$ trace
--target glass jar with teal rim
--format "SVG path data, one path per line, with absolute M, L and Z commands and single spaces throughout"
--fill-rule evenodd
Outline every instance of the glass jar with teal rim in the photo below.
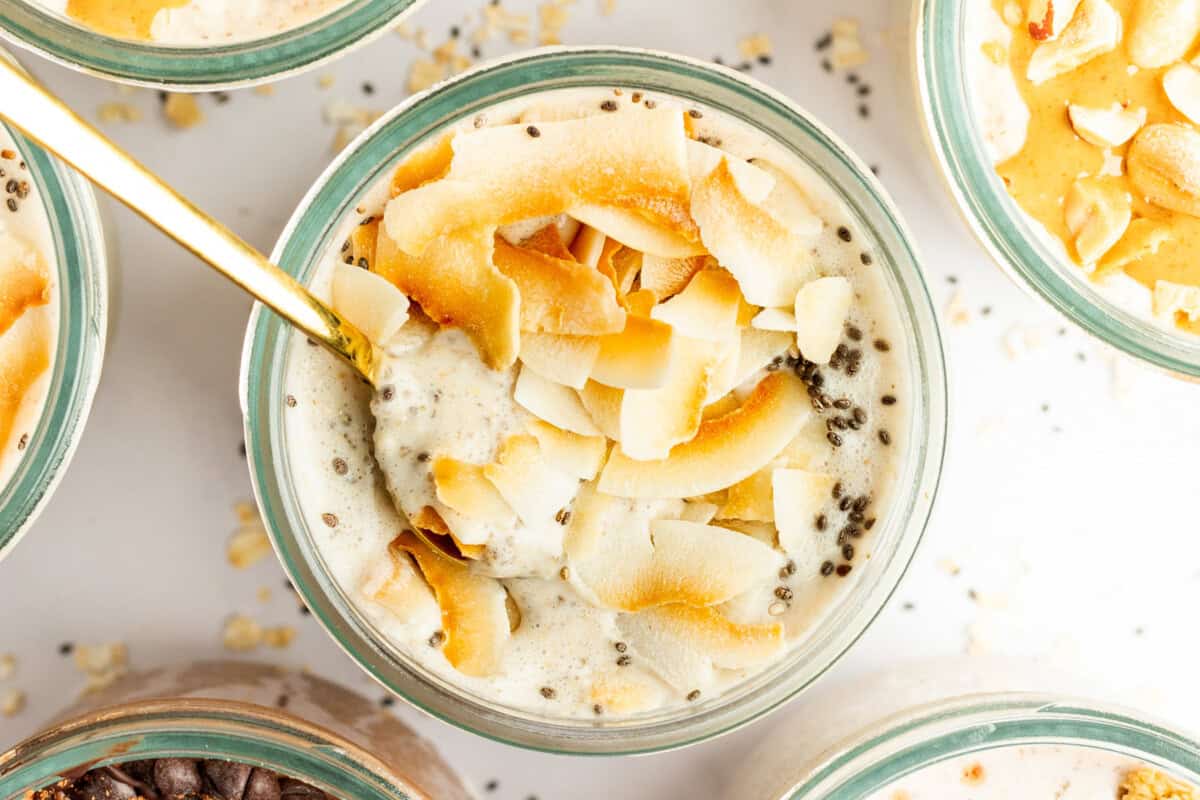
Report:
M 78 778 L 89 770 L 154 759 L 200 759 L 232 762 L 264 769 L 308 785 L 337 800 L 467 800 L 472 796 L 435 748 L 378 705 L 329 681 L 272 665 L 214 660 L 127 674 L 109 686 L 93 692 L 40 733 L 0 753 L 0 799 L 15 800 L 67 777 Z M 311 790 L 298 796 L 313 797 Z
M 25 313 L 45 314 L 52 330 L 49 365 L 21 401 L 0 460 L 0 559 L 27 531 L 51 497 L 80 440 L 99 381 L 109 326 L 109 258 L 102 215 L 90 183 L 7 125 L 0 132 L 8 158 L 0 159 L 0 168 L 7 172 L 0 185 L 17 188 L 5 202 L 15 203 L 22 220 L 9 222 L 10 229 L 35 246 L 51 276 L 49 304 Z M 27 180 L 28 191 L 19 185 Z M 11 204 L 2 213 L 11 213 Z
M 142 38 L 123 38 L 97 33 L 51 7 L 55 4 L 26 0 L 14 0 L 0 7 L 0 34 L 13 43 L 80 71 L 121 82 L 194 91 L 244 87 L 288 76 L 320 64 L 376 38 L 421 4 L 421 0 L 351 0 L 330 4 L 331 10 L 315 19 L 264 37 L 183 45 L 158 43 Z M 163 2 L 165 8 L 179 3 Z
M 897 350 L 911 398 L 900 411 L 909 432 L 900 450 L 889 509 L 875 528 L 872 554 L 854 568 L 857 581 L 833 603 L 803 641 L 775 663 L 725 691 L 681 707 L 607 719 L 547 717 L 482 698 L 426 668 L 398 648 L 355 606 L 355 587 L 342 585 L 327 564 L 302 509 L 296 476 L 302 464 L 293 463 L 284 422 L 287 406 L 284 384 L 293 334 L 277 317 L 258 308 L 252 315 L 243 352 L 242 399 L 252 480 L 268 530 L 298 592 L 330 634 L 359 665 L 389 689 L 428 712 L 477 734 L 525 747 L 565 753 L 604 754 L 649 752 L 692 744 L 742 726 L 801 692 L 837 661 L 871 625 L 906 570 L 926 526 L 940 474 L 945 442 L 947 403 L 945 365 L 934 313 L 913 246 L 896 209 L 868 168 L 833 135 L 787 98 L 733 71 L 663 53 L 612 48 L 555 48 L 525 53 L 477 68 L 410 100 L 381 119 L 343 152 L 312 188 L 281 237 L 272 258 L 304 283 L 308 283 L 362 217 L 355 209 L 385 182 L 397 163 L 440 131 L 501 104 L 565 89 L 621 89 L 628 98 L 638 93 L 677 98 L 731 118 L 776 143 L 824 180 L 876 257 L 884 290 L 899 320 Z
M 1106 703 L 1077 699 L 1072 691 L 1096 691 L 1086 676 L 1062 675 L 1033 664 L 1002 659 L 960 658 L 937 662 L 897 662 L 883 675 L 845 682 L 798 708 L 793 716 L 769 733 L 726 786 L 723 798 L 742 800 L 884 800 L 969 796 L 987 800 L 1024 796 L 1117 800 L 1122 783 L 1147 768 L 1184 783 L 1200 787 L 1200 744 L 1193 737 L 1147 719 L 1144 714 Z M 1012 691 L 1013 686 L 1037 691 Z
M 1200 379 L 1200 337 L 1157 317 L 1151 311 L 1150 292 L 1132 279 L 1104 287 L 1068 258 L 1064 247 L 1012 200 L 996 170 L 984 136 L 982 96 L 1004 94 L 1001 88 L 980 86 L 973 64 L 986 56 L 980 30 L 993 30 L 980 21 L 994 11 L 990 0 L 916 0 L 912 6 L 911 42 L 916 87 L 928 144 L 958 209 L 983 246 L 1009 276 L 1093 336 L 1130 355 L 1184 378 Z

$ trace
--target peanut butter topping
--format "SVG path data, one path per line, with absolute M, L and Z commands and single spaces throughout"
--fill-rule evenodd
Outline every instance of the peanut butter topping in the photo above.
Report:
M 1031 21 L 1013 0 L 992 0 L 997 11 L 1014 29 L 1008 50 L 994 42 L 984 44 L 985 55 L 998 64 L 1007 59 L 1030 114 L 1024 147 L 996 168 L 1016 202 L 1063 244 L 1070 256 L 1098 279 L 1120 269 L 1153 292 L 1162 287 L 1200 287 L 1200 136 L 1194 120 L 1185 115 L 1195 73 L 1196 101 L 1200 109 L 1200 70 L 1180 58 L 1190 54 L 1199 21 L 1175 0 L 1084 0 L 1079 3 L 1053 3 L 1054 11 L 1072 9 L 1073 18 Z M 1195 314 L 1169 309 L 1179 327 L 1200 335 L 1200 311 Z
M 1143 767 L 1131 771 L 1127 774 L 1120 787 L 1118 797 L 1122 800 L 1196 800 L 1197 794 L 1193 788 L 1174 779 L 1161 772 L 1148 767 Z
M 150 38 L 152 25 L 156 14 L 163 9 L 183 7 L 191 0 L 68 0 L 67 11 L 69 16 L 97 32 L 118 38 L 146 40 Z

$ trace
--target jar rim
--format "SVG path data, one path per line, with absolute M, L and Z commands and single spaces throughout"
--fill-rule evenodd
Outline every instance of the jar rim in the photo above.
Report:
M 282 322 L 257 306 L 252 313 L 243 352 L 241 392 L 252 481 L 271 538 L 298 591 L 323 626 L 358 664 L 390 690 L 433 715 L 485 737 L 532 749 L 598 755 L 651 752 L 689 745 L 741 727 L 807 687 L 839 659 L 878 615 L 909 563 L 924 530 L 940 476 L 945 440 L 947 390 L 944 359 L 935 313 L 909 237 L 891 201 L 865 165 L 792 101 L 736 72 L 688 58 L 646 50 L 609 47 L 555 47 L 526 52 L 486 64 L 402 104 L 369 128 L 335 160 L 303 199 L 280 239 L 272 258 L 304 281 L 327 250 L 334 232 L 368 187 L 377 185 L 398 159 L 447 125 L 514 97 L 573 87 L 621 87 L 668 94 L 725 112 L 765 133 L 815 168 L 837 193 L 877 248 L 901 313 L 911 324 L 907 349 L 914 381 L 913 439 L 921 438 L 906 460 L 908 483 L 898 479 L 893 515 L 900 520 L 877 550 L 875 581 L 849 592 L 846 626 L 822 628 L 822 635 L 793 650 L 821 652 L 804 663 L 793 657 L 747 681 L 737 697 L 688 714 L 679 720 L 592 723 L 535 718 L 467 697 L 463 691 L 403 663 L 348 600 L 309 541 L 287 475 L 281 432 Z M 813 160 L 817 149 L 827 161 L 818 167 Z M 828 170 L 836 166 L 840 180 L 833 180 Z M 799 140 L 788 143 L 784 130 Z
M 1162 769 L 1182 779 L 1200 783 L 1200 743 L 1189 736 L 1116 705 L 1046 693 L 972 693 L 922 705 L 891 715 L 842 745 L 781 797 L 785 800 L 863 800 L 918 771 L 952 759 L 996 749 L 1036 745 L 1078 747 L 1117 752 Z
M 102 215 L 92 186 L 81 176 L 12 127 L 4 125 L 25 161 L 47 217 L 53 240 L 59 317 L 54 359 L 49 370 L 49 384 L 39 417 L 14 471 L 0 487 L 0 559 L 10 552 L 44 509 L 74 455 L 88 417 L 101 374 L 107 336 L 109 303 L 108 254 Z
M 1036 232 L 1036 223 L 1025 218 L 998 178 L 978 130 L 976 104 L 971 101 L 965 65 L 965 0 L 921 0 L 913 5 L 911 24 L 912 66 L 926 140 L 944 184 L 969 228 L 991 257 L 1019 286 L 1046 302 L 1085 332 L 1133 357 L 1180 376 L 1200 379 L 1200 337 L 1172 332 L 1121 307 L 1086 285 L 1086 277 L 1078 266 L 1065 263 Z
M 91 75 L 128 84 L 185 91 L 210 91 L 248 87 L 286 77 L 316 67 L 377 38 L 403 17 L 415 11 L 425 0 L 350 0 L 346 4 L 300 26 L 265 37 L 211 46 L 173 46 L 115 38 L 96 33 L 30 0 L 17 0 L 0 5 L 0 37 L 64 66 Z

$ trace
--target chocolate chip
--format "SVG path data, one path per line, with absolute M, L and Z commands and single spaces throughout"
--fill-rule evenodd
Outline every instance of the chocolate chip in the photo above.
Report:
M 203 783 L 197 763 L 192 759 L 170 758 L 166 758 L 157 760 L 153 769 L 153 783 L 161 794 L 169 798 L 180 797 L 197 794 L 202 791 Z
M 99 800 L 131 800 L 137 795 L 137 791 L 131 786 L 124 782 L 118 780 L 106 771 L 96 770 L 88 773 L 78 781 L 77 788 L 85 798 Z
M 256 768 L 251 773 L 246 786 L 243 800 L 281 800 L 281 790 L 278 775 L 268 770 Z
M 246 787 L 252 769 L 250 765 L 224 761 L 208 760 L 203 765 L 204 773 L 218 794 L 226 800 L 243 800 Z

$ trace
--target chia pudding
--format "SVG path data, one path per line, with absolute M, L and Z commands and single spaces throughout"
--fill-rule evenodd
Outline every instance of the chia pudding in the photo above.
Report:
M 1065 262 L 1082 271 L 1091 287 L 1118 305 L 1175 333 L 1200 334 L 1200 170 L 1200 67 L 1188 60 L 1200 29 L 1200 19 L 1192 0 L 1032 0 L 965 0 L 966 67 L 983 139 L 1005 186 L 1042 241 Z
M 836 192 L 800 160 L 763 135 L 711 109 L 635 90 L 552 91 L 491 110 L 436 134 L 362 199 L 310 287 L 368 333 L 387 355 L 377 391 L 298 334 L 288 347 L 283 404 L 286 457 L 321 559 L 352 603 L 399 655 L 483 701 L 554 718 L 613 719 L 684 706 L 715 697 L 805 645 L 809 630 L 856 587 L 856 567 L 872 556 L 873 530 L 888 514 L 907 440 L 906 344 L 883 272 Z
M 166 45 L 186 47 L 226 44 L 263 38 L 302 26 L 346 4 L 347 0 L 35 0 L 41 5 L 101 34 L 123 39 L 144 40 Z
M 54 253 L 50 224 L 38 193 L 27 173 L 23 157 L 6 131 L 0 128 L 0 187 L 4 191 L 0 203 L 0 487 L 4 486 L 21 462 L 46 402 L 58 331 L 58 293 L 55 280 L 56 264 L 46 262 Z

